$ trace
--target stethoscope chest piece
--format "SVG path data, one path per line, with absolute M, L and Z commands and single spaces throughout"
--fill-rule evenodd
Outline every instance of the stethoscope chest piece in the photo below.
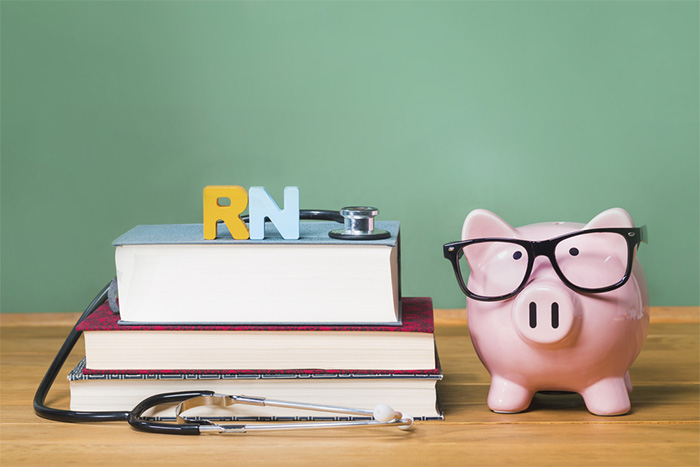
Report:
M 366 206 L 355 206 L 351 207 L 346 207 L 340 210 L 340 214 L 344 217 L 344 230 L 331 230 L 328 234 L 331 238 L 345 240 L 377 240 L 389 238 L 391 234 L 387 231 L 378 229 L 374 229 L 374 218 L 378 213 L 377 208 Z

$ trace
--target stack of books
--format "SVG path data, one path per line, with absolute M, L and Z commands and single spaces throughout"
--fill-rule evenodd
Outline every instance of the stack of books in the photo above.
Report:
M 92 411 L 96 410 L 127 411 L 147 397 L 159 393 L 190 390 L 212 390 L 221 394 L 240 394 L 322 405 L 369 408 L 383 402 L 418 419 L 443 418 L 437 401 L 436 384 L 441 378 L 434 342 L 432 301 L 428 298 L 400 298 L 399 222 L 377 222 L 377 227 L 392 232 L 387 240 L 347 241 L 330 239 L 326 233 L 338 224 L 315 222 L 301 224 L 300 240 L 284 240 L 272 232 L 264 241 L 235 241 L 222 229 L 215 240 L 203 240 L 202 225 L 138 226 L 115 240 L 120 312 L 115 315 L 106 303 L 81 323 L 78 329 L 84 332 L 86 357 L 70 374 L 71 410 Z M 239 405 L 229 412 L 206 416 L 238 420 L 349 419 L 353 416 L 293 409 Z M 158 419 L 174 417 L 174 406 L 161 406 L 144 415 Z

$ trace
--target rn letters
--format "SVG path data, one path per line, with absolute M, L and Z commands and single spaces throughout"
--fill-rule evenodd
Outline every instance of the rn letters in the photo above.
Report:
M 259 240 L 265 238 L 265 219 L 269 218 L 284 239 L 290 240 L 299 238 L 299 187 L 284 187 L 284 209 L 281 210 L 263 187 L 251 187 L 249 192 L 239 186 L 206 186 L 203 191 L 203 210 L 204 238 L 209 241 L 216 238 L 218 221 L 222 220 L 230 232 L 233 238 L 237 240 Z M 249 209 L 249 226 L 240 218 L 240 214 L 245 210 L 247 205 Z

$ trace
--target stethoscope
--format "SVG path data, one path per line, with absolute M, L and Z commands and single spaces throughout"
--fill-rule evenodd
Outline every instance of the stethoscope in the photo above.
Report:
M 225 395 L 217 394 L 212 391 L 193 391 L 161 394 L 149 397 L 141 402 L 129 413 L 128 420 L 129 424 L 138 430 L 151 432 L 188 435 L 211 434 L 239 434 L 248 432 L 338 428 L 392 426 L 396 426 L 403 430 L 409 430 L 413 424 L 413 417 L 396 412 L 387 404 L 379 404 L 372 410 L 351 408 L 275 400 L 259 397 L 239 395 Z M 226 408 L 237 404 L 282 407 L 372 417 L 370 420 L 313 422 L 255 424 L 223 424 L 199 417 L 189 417 L 184 414 L 190 409 L 209 406 Z M 178 403 L 175 411 L 177 424 L 150 421 L 142 418 L 142 414 L 151 408 L 164 403 Z
M 213 433 L 243 433 L 261 431 L 336 428 L 395 426 L 407 431 L 413 424 L 413 417 L 396 411 L 387 405 L 381 404 L 370 410 L 285 401 L 242 395 L 222 395 L 207 390 L 178 392 L 159 394 L 149 397 L 138 404 L 130 411 L 76 411 L 52 408 L 45 405 L 46 398 L 50 389 L 81 334 L 76 327 L 109 298 L 111 282 L 98 293 L 79 318 L 47 370 L 35 394 L 33 405 L 36 414 L 43 418 L 64 422 L 89 422 L 126 421 L 134 428 L 141 431 L 166 434 L 195 435 Z M 186 411 L 198 407 L 230 407 L 237 404 L 291 408 L 359 416 L 371 418 L 366 420 L 252 424 L 223 424 L 201 417 L 188 416 Z M 378 213 L 374 207 L 350 207 L 339 211 L 300 211 L 300 218 L 307 220 L 329 220 L 345 223 L 345 229 L 328 232 L 332 238 L 355 240 L 374 240 L 388 236 L 388 232 L 373 229 L 373 218 Z M 176 423 L 152 421 L 142 416 L 147 410 L 162 404 L 176 404 Z

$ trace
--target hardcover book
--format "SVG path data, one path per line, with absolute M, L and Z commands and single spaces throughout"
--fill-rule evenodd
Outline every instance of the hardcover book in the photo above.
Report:
M 132 323 L 186 323 L 303 324 L 315 323 L 338 324 L 399 324 L 401 319 L 400 306 L 399 221 L 377 221 L 376 228 L 389 231 L 391 235 L 388 239 L 354 241 L 333 239 L 328 236 L 328 231 L 339 228 L 339 224 L 331 222 L 301 222 L 299 240 L 285 240 L 271 227 L 264 240 L 234 240 L 224 225 L 219 225 L 217 239 L 204 240 L 202 224 L 160 225 L 140 225 L 113 241 L 122 321 Z
M 417 419 L 442 419 L 442 414 L 437 401 L 436 384 L 442 377 L 438 368 L 424 371 L 377 372 L 329 371 L 320 370 L 245 372 L 152 373 L 146 372 L 86 374 L 83 360 L 69 375 L 71 398 L 70 409 L 81 411 L 129 411 L 142 400 L 155 394 L 179 391 L 211 390 L 221 394 L 242 394 L 296 402 L 371 409 L 379 403 L 389 404 L 395 409 L 412 415 Z M 297 409 L 235 405 L 227 409 L 199 408 L 201 413 L 187 413 L 189 415 L 231 420 L 347 420 L 361 417 L 322 412 L 313 412 Z M 174 418 L 174 405 L 162 405 L 145 413 L 146 417 L 167 419 Z
M 402 299 L 403 321 L 401 326 L 323 326 L 319 325 L 283 326 L 262 326 L 236 325 L 222 326 L 200 325 L 157 326 L 120 324 L 119 317 L 104 304 L 78 325 L 77 329 L 84 332 L 87 371 L 144 370 L 151 372 L 158 370 L 190 371 L 195 370 L 321 369 L 384 370 L 431 370 L 436 368 L 432 299 L 425 297 L 413 297 Z

